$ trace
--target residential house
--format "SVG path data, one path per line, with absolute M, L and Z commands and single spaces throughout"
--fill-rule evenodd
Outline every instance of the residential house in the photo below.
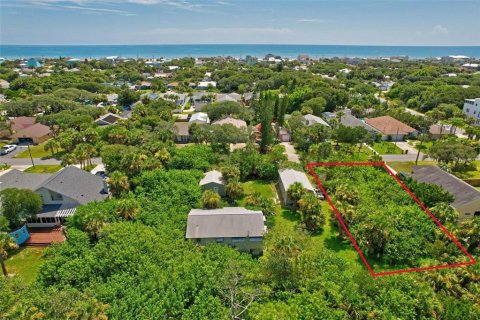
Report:
M 451 205 L 459 214 L 459 218 L 462 219 L 471 218 L 475 216 L 480 216 L 480 191 L 462 180 L 448 173 L 436 166 L 430 165 L 424 166 L 412 166 L 412 177 L 419 182 L 430 183 L 440 186 L 453 195 L 455 200 Z
M 232 246 L 237 248 L 241 251 L 248 252 L 252 254 L 261 254 L 263 246 L 263 237 L 266 232 L 265 217 L 261 211 L 254 211 L 241 207 L 224 207 L 226 208 L 208 210 L 196 209 L 192 209 L 189 213 L 187 223 L 186 238 L 191 239 L 202 245 L 213 242 Z
M 41 143 L 51 138 L 51 130 L 49 127 L 39 123 L 36 123 L 32 125 L 20 130 L 16 132 L 12 135 L 12 139 L 13 143 L 27 143 L 36 145 Z
M 9 89 L 10 85 L 11 84 L 7 81 L 2 79 L 0 79 L 0 88 L 3 89 Z
M 139 84 L 134 87 L 138 90 L 146 90 L 151 88 L 151 83 L 147 81 L 141 81 L 140 84 Z
M 112 94 L 106 94 L 107 102 L 107 104 L 112 105 L 116 105 L 118 102 L 118 94 L 114 93 Z
M 197 85 L 197 89 L 202 90 L 206 90 L 210 88 L 211 87 L 216 88 L 216 84 L 217 85 L 215 81 L 202 81 Z
M 26 66 L 29 68 L 39 68 L 43 66 L 43 65 L 40 60 L 34 59 L 35 58 L 31 58 L 26 62 Z
M 225 117 L 225 118 L 217 120 L 212 123 L 212 125 L 221 125 L 230 124 L 240 129 L 244 128 L 245 130 L 247 127 L 247 125 L 245 121 L 231 117 Z
M 435 124 L 429 127 L 429 134 L 431 138 L 436 140 L 448 135 L 452 134 L 450 125 L 449 127 L 442 125 Z
M 208 114 L 200 112 L 198 113 L 196 113 L 192 114 L 189 120 L 190 123 L 205 124 L 209 124 L 210 122 L 210 118 L 209 120 Z
M 79 168 L 72 166 L 64 168 L 55 174 L 41 174 L 27 173 L 17 170 L 11 170 L 0 176 L 0 191 L 9 188 L 29 189 L 41 196 L 43 203 L 43 210 L 34 218 L 27 221 L 29 227 L 50 227 L 61 225 L 64 221 L 66 217 L 72 216 L 75 212 L 77 206 L 96 201 L 104 201 L 108 196 L 108 188 L 106 182 L 100 177 Z
M 382 139 L 384 140 L 401 141 L 405 138 L 410 136 L 414 137 L 418 134 L 417 130 L 399 121 L 392 117 L 388 116 L 382 116 L 375 118 L 369 118 L 365 120 L 367 124 L 375 129 L 382 134 Z
M 303 116 L 305 124 L 308 126 L 311 126 L 315 124 L 319 124 L 329 127 L 331 126 L 325 121 L 321 118 L 311 114 L 308 114 Z
M 279 130 L 279 141 L 282 142 L 290 142 L 292 139 L 291 131 L 286 128 L 281 127 Z
M 304 54 L 300 54 L 299 56 L 298 54 L 297 60 L 301 63 L 306 63 L 310 62 L 310 58 L 309 55 Z
M 125 119 L 120 116 L 112 113 L 108 113 L 95 120 L 95 123 L 99 125 L 100 126 L 106 126 L 111 125 L 116 123 L 120 120 L 124 120 Z
M 480 98 L 477 98 L 473 99 L 465 99 L 463 109 L 463 111 L 466 115 L 468 117 L 474 118 L 475 122 L 474 121 L 474 125 L 480 125 Z
M 172 82 L 168 84 L 167 87 L 168 90 L 175 90 L 178 86 L 179 85 L 178 82 Z
M 359 119 L 352 115 L 350 110 L 346 109 L 340 120 L 340 123 L 345 126 L 354 128 L 355 127 L 362 127 L 368 131 L 374 134 L 377 134 L 378 132 L 377 130 L 360 119 Z
M 216 170 L 211 170 L 213 171 L 206 172 L 204 178 L 200 181 L 200 185 L 203 191 L 207 190 L 211 190 L 219 194 L 220 196 L 225 197 L 226 193 L 226 189 L 225 188 L 226 182 L 223 178 L 222 173 Z
M 304 188 L 308 191 L 314 192 L 314 189 L 308 178 L 304 172 L 299 171 L 292 169 L 285 169 L 283 170 L 279 170 L 279 183 L 280 199 L 283 205 L 288 206 L 292 205 L 292 202 L 288 195 L 288 190 L 293 184 L 297 182 L 301 183 Z
M 191 139 L 189 131 L 189 123 L 185 122 L 175 122 L 174 125 L 174 129 L 175 141 L 178 143 L 189 143 Z
M 235 102 L 239 102 L 242 100 L 242 96 L 240 94 L 236 93 L 227 93 L 229 94 L 222 93 L 218 93 L 217 95 L 216 93 L 216 97 L 215 101 L 218 102 L 223 102 L 228 101 Z

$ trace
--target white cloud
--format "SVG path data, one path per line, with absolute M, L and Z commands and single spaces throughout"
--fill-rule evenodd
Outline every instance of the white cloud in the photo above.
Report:
M 442 34 L 444 35 L 449 33 L 449 30 L 445 27 L 441 25 L 435 25 L 433 28 L 433 33 L 436 34 Z
M 238 35 L 260 35 L 258 34 L 267 35 L 286 35 L 295 33 L 291 29 L 287 28 L 258 27 L 231 27 L 221 28 L 213 27 L 211 28 L 190 29 L 170 28 L 162 28 L 149 30 L 145 32 L 142 32 L 142 34 L 158 35 L 177 35 L 186 34 L 188 35 L 197 34 L 201 35 L 210 33 L 211 34 Z
M 317 23 L 332 22 L 333 20 L 322 19 L 312 18 L 300 18 L 302 19 L 298 19 L 297 22 L 308 23 Z

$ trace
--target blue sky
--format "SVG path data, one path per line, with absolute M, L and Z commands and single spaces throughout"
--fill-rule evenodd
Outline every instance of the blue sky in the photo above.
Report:
M 0 42 L 4 44 L 179 44 L 198 43 L 213 44 L 222 43 L 245 44 L 255 43 L 276 44 L 345 44 L 376 45 L 480 45 L 480 0 L 308 0 L 136 0 L 0 0 Z

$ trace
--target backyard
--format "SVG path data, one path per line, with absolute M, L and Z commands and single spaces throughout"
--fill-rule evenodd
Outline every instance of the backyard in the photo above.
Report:
M 45 247 L 22 247 L 17 251 L 9 256 L 5 262 L 9 274 L 14 274 L 23 282 L 27 284 L 32 283 L 35 279 L 40 269 L 42 261 L 42 256 L 45 250 Z

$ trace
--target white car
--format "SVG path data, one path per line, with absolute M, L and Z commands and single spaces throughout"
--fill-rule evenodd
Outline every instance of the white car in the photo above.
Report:
M 18 147 L 15 145 L 6 145 L 4 146 L 0 149 L 0 153 L 1 155 L 5 155 L 15 150 Z

